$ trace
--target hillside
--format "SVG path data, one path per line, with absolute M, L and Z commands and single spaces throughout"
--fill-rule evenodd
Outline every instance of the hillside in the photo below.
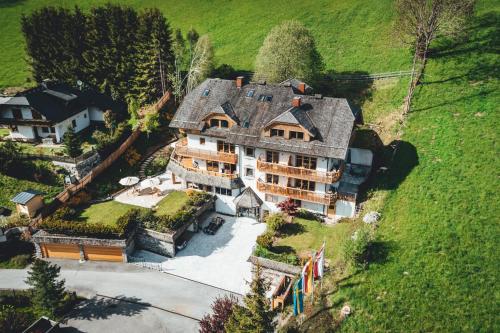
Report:
M 208 33 L 213 40 L 218 64 L 229 64 L 239 70 L 252 70 L 255 57 L 265 37 L 272 27 L 286 19 L 298 19 L 311 29 L 316 38 L 319 50 L 323 56 L 328 70 L 377 72 L 409 69 L 409 53 L 402 53 L 401 45 L 392 39 L 391 22 L 393 15 L 391 9 L 392 1 L 388 0 L 373 1 L 369 3 L 359 0 L 354 1 L 344 0 L 331 1 L 319 0 L 312 3 L 308 1 L 287 0 L 265 1 L 261 0 L 249 2 L 239 1 L 199 1 L 195 0 L 133 1 L 119 1 L 137 8 L 156 6 L 162 10 L 173 28 L 179 28 L 184 32 L 193 27 L 201 33 Z M 76 3 L 84 9 L 110 1 L 101 1 L 7 0 L 0 0 L 0 44 L 2 48 L 0 60 L 0 87 L 24 85 L 29 75 L 29 71 L 25 64 L 24 42 L 20 28 L 20 16 L 45 5 L 64 5 L 71 9 Z

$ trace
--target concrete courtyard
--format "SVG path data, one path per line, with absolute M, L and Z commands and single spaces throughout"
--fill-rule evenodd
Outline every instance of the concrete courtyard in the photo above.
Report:
M 247 282 L 252 280 L 251 265 L 247 260 L 251 254 L 257 237 L 265 231 L 266 225 L 248 217 L 237 217 L 221 215 L 226 221 L 215 235 L 207 235 L 201 231 L 193 236 L 185 249 L 177 253 L 176 258 L 168 258 L 146 251 L 140 250 L 135 253 L 134 257 L 142 258 L 147 262 L 160 263 L 161 269 L 165 272 L 240 294 L 245 294 L 249 288 Z M 213 213 L 202 225 L 207 225 L 212 216 L 217 215 Z

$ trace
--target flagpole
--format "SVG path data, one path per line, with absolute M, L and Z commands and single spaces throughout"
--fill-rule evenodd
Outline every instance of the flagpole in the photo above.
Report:
M 323 250 L 322 257 L 322 263 L 321 263 L 323 267 L 321 269 L 322 273 L 320 279 L 320 290 L 322 290 L 322 283 L 324 272 L 324 264 L 326 253 L 326 241 L 324 238 L 323 247 L 322 252 Z
M 311 286 L 312 284 L 311 291 L 311 304 L 314 304 L 314 265 L 315 259 L 314 261 L 315 255 L 314 251 L 312 251 L 311 265 L 312 267 L 311 273 L 312 277 L 311 278 L 312 281 Z

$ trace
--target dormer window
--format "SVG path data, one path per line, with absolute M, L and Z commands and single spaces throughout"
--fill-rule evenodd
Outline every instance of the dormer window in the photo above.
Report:
M 258 101 L 265 102 L 271 102 L 273 97 L 272 95 L 266 95 L 263 94 L 259 95 Z
M 209 95 L 210 91 L 210 89 L 205 89 L 202 94 L 203 97 L 207 97 Z
M 284 137 L 285 131 L 281 129 L 271 129 L 271 137 Z
M 302 132 L 294 131 L 290 131 L 289 133 L 290 139 L 299 139 L 303 140 L 304 138 L 304 133 Z
M 210 120 L 210 127 L 214 127 L 227 128 L 229 127 L 229 123 L 227 120 L 221 119 L 217 119 L 215 118 Z
M 229 127 L 228 125 L 228 121 L 226 120 L 221 120 L 220 123 L 220 127 L 224 128 L 228 128 Z
M 255 92 L 255 90 L 253 89 L 251 90 L 249 90 L 246 95 L 246 97 L 250 97 L 250 98 L 254 96 Z

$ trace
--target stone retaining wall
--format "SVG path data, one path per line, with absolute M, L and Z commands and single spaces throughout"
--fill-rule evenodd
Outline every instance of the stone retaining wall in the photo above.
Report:
M 83 161 L 75 163 L 71 163 L 59 161 L 53 161 L 53 164 L 61 167 L 68 171 L 72 175 L 73 175 L 78 179 L 80 179 L 87 175 L 93 168 L 101 162 L 100 155 L 96 152 Z
M 299 267 L 280 262 L 264 258 L 251 255 L 248 260 L 252 264 L 254 268 L 258 263 L 263 271 L 263 275 L 268 277 L 272 280 L 282 275 L 286 275 L 292 277 L 296 276 L 301 273 L 301 268 Z

